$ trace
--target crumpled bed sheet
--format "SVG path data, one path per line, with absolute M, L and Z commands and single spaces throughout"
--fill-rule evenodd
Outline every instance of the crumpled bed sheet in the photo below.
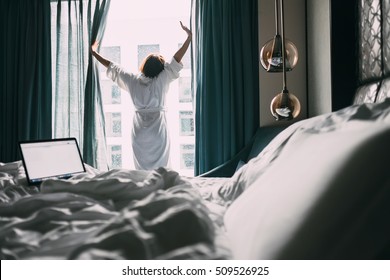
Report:
M 194 179 L 182 177 L 172 170 L 161 168 L 151 171 L 142 171 L 117 169 L 106 172 L 100 172 L 87 165 L 87 173 L 78 175 L 68 180 L 48 180 L 42 183 L 40 190 L 36 187 L 27 186 L 24 170 L 20 161 L 0 165 L 0 259 L 220 259 L 229 258 L 229 250 L 223 237 L 222 216 L 226 208 L 221 201 L 214 203 L 209 190 L 218 186 L 199 187 Z

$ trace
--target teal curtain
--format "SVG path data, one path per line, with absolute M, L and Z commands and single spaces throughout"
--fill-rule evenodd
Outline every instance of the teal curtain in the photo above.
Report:
M 108 169 L 108 164 L 106 150 L 106 142 L 105 123 L 103 109 L 102 95 L 99 76 L 99 70 L 98 65 L 89 51 L 87 77 L 85 86 L 84 129 L 84 142 L 83 149 L 84 161 L 100 169 Z M 91 32 L 89 40 L 90 44 L 96 40 L 100 42 L 102 41 L 105 29 L 107 16 L 110 4 L 110 0 L 96 1 L 93 19 L 93 23 L 91 27 Z
M 109 7 L 110 0 L 86 0 L 82 1 L 66 0 L 59 0 L 52 3 L 52 13 L 53 35 L 53 78 L 54 82 L 53 89 L 55 102 L 54 121 L 54 134 L 55 138 L 68 137 L 76 137 L 82 149 L 83 158 L 85 162 L 101 170 L 107 169 L 106 147 L 105 140 L 104 121 L 98 72 L 90 53 L 90 44 L 96 39 L 100 41 L 104 33 L 106 18 Z
M 193 91 L 195 96 L 196 140 L 195 163 L 195 175 L 203 173 L 227 161 L 249 142 L 259 125 L 259 57 L 258 34 L 258 7 L 257 0 L 192 0 L 192 29 L 194 34 L 193 43 Z
M 50 16 L 50 0 L 0 0 L 0 115 L 0 162 L 8 162 L 20 159 L 18 148 L 18 140 L 33 140 L 41 138 L 52 138 L 52 124 L 51 65 Z

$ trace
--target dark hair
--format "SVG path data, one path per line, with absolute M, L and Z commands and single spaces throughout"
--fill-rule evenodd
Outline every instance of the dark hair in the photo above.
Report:
M 149 54 L 144 60 L 141 64 L 140 69 L 140 70 L 146 77 L 153 78 L 157 76 L 164 69 L 165 60 L 164 59 L 161 55 L 157 54 Z

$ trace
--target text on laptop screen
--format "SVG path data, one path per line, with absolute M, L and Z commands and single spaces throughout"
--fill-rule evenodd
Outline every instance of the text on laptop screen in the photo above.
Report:
M 25 165 L 26 171 L 31 182 L 38 181 L 42 179 L 51 178 L 53 177 L 58 178 L 68 177 L 76 173 L 80 173 L 85 171 L 81 157 L 78 148 L 77 143 L 75 139 L 68 139 L 64 140 L 57 140 L 40 142 L 22 143 L 20 145 L 22 152 Z

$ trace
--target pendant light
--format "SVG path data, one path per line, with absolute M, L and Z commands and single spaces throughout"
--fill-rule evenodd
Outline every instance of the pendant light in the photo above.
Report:
M 275 0 L 275 19 L 276 33 L 274 37 L 265 43 L 260 52 L 260 59 L 262 67 L 268 72 L 283 72 L 282 66 L 283 62 L 282 53 L 282 39 L 280 35 L 279 21 L 279 0 Z M 286 39 L 285 41 L 286 63 L 286 71 L 291 71 L 296 65 L 298 61 L 298 51 L 295 45 L 290 41 Z
M 301 108 L 300 103 L 296 96 L 289 92 L 287 88 L 287 82 L 286 75 L 287 67 L 285 42 L 284 31 L 284 11 L 283 0 L 280 0 L 281 20 L 281 45 L 282 63 L 283 81 L 283 90 L 274 97 L 271 102 L 270 107 L 271 112 L 277 121 L 282 120 L 290 120 L 297 117 L 299 115 Z

